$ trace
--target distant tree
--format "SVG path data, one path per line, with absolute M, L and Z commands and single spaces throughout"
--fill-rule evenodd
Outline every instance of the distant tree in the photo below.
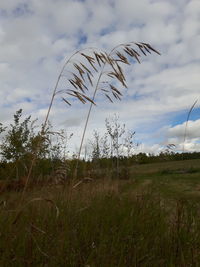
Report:
M 133 139 L 133 138 L 135 134 L 135 132 L 129 131 L 127 131 L 124 139 L 124 144 L 123 144 L 126 149 L 126 156 L 129 158 L 132 154 L 133 149 L 135 145 Z
M 38 158 L 44 158 L 49 152 L 49 146 L 50 144 L 48 131 L 46 131 L 46 135 L 41 136 L 36 130 L 35 124 L 36 120 L 31 121 L 31 115 L 22 120 L 22 109 L 19 109 L 14 115 L 14 122 L 7 127 L 3 127 L 1 123 L 0 128 L 0 132 L 6 131 L 4 137 L 3 135 L 2 141 L 0 145 L 0 151 L 1 159 L 6 162 L 10 162 L 14 163 L 16 170 L 16 177 L 19 178 L 19 168 L 23 166 L 23 168 L 27 173 L 29 163 L 31 159 L 32 159 L 34 155 Z M 38 144 L 40 144 L 40 149 L 38 149 Z
M 125 124 L 120 125 L 119 118 L 116 114 L 111 118 L 106 118 L 105 123 L 107 132 L 110 138 L 111 150 L 111 157 L 115 157 L 114 156 L 118 158 L 119 156 L 120 150 L 119 152 L 121 145 L 122 147 L 122 143 L 120 143 L 120 138 L 124 135 L 125 131 Z
M 93 138 L 90 142 L 92 149 L 92 159 L 95 160 L 100 159 L 101 157 L 100 139 L 100 135 L 98 131 L 96 130 L 94 130 L 93 134 Z
M 22 109 L 20 109 L 15 113 L 14 118 L 14 124 L 10 124 L 10 127 L 8 131 L 3 139 L 3 141 L 1 145 L 1 154 L 4 159 L 10 161 L 16 161 L 23 157 L 24 155 L 27 151 L 30 144 L 29 142 L 30 140 L 30 131 L 29 127 L 30 121 L 30 116 L 25 119 L 24 121 L 20 122 L 20 121 L 22 114 Z
M 105 133 L 101 138 L 102 154 L 102 158 L 109 158 L 110 151 L 110 147 L 108 139 L 108 133 Z
M 6 129 L 6 128 L 5 126 L 4 128 L 2 123 L 0 123 L 0 134 L 4 132 Z
M 116 173 L 118 177 L 119 171 L 119 163 L 120 149 L 122 145 L 122 144 L 120 141 L 121 137 L 124 135 L 125 131 L 125 124 L 121 125 L 119 122 L 119 117 L 115 114 L 112 118 L 108 119 L 109 118 L 106 118 L 105 123 L 107 132 L 110 138 L 110 145 L 111 153 L 111 157 L 113 160 L 116 159 Z
M 67 134 L 67 132 L 63 129 L 59 131 L 48 131 L 50 136 L 49 138 L 50 144 L 49 153 L 49 157 L 54 160 L 58 159 L 62 161 L 64 161 L 68 156 L 69 151 L 67 149 L 68 143 L 71 138 L 72 138 L 73 134 Z

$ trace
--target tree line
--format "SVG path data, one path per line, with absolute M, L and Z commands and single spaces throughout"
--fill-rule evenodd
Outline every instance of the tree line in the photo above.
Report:
M 6 180 L 21 179 L 27 175 L 33 157 L 37 158 L 32 174 L 32 180 L 54 179 L 58 175 L 60 170 L 61 179 L 68 179 L 72 178 L 77 159 L 76 153 L 69 154 L 68 146 L 73 134 L 67 134 L 65 130 L 54 131 L 52 126 L 49 122 L 45 134 L 41 135 L 40 128 L 37 124 L 37 119 L 34 120 L 29 116 L 23 119 L 22 109 L 20 109 L 13 115 L 13 122 L 9 126 L 5 126 L 0 122 L 0 134 L 1 138 L 0 149 L 0 180 Z M 158 155 L 142 153 L 134 154 L 138 144 L 135 138 L 135 132 L 127 129 L 125 124 L 120 122 L 118 115 L 105 119 L 105 133 L 101 134 L 96 130 L 94 130 L 92 138 L 86 142 L 85 148 L 83 152 L 82 157 L 78 165 L 78 176 L 102 176 L 101 170 L 113 170 L 112 174 L 116 177 L 121 175 L 127 176 L 127 168 L 135 164 L 144 164 L 156 162 L 190 159 L 200 158 L 200 152 L 186 153 L 183 154 L 175 152 L 173 145 L 170 145 Z

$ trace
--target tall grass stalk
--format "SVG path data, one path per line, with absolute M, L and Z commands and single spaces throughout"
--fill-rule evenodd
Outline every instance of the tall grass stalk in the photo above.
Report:
M 41 129 L 41 140 L 39 143 L 30 165 L 24 188 L 22 195 L 22 199 L 27 188 L 35 162 L 37 157 L 37 153 L 40 149 L 41 144 L 45 135 L 48 121 L 54 100 L 57 94 L 62 94 L 62 99 L 67 104 L 71 106 L 71 103 L 63 95 L 66 94 L 71 97 L 77 99 L 84 104 L 89 101 L 90 105 L 85 124 L 78 155 L 76 172 L 77 172 L 78 164 L 88 123 L 92 108 L 95 103 L 96 94 L 98 89 L 113 103 L 112 97 L 121 101 L 122 92 L 112 84 L 118 82 L 124 87 L 127 87 L 125 75 L 121 64 L 126 64 L 130 65 L 130 57 L 140 63 L 140 59 L 141 54 L 146 55 L 152 52 L 156 53 L 160 55 L 161 54 L 149 44 L 140 42 L 141 43 L 129 42 L 131 43 L 121 44 L 113 48 L 109 54 L 99 49 L 93 48 L 85 48 L 85 49 L 76 51 L 70 58 L 66 60 L 57 79 L 52 95 L 45 119 Z M 69 77 L 68 82 L 72 89 L 62 90 L 58 91 L 58 86 L 66 67 L 69 63 L 73 64 L 73 71 L 68 71 Z M 94 88 L 93 82 L 94 72 L 98 72 L 98 76 L 96 85 Z M 104 80 L 104 84 L 100 89 L 99 86 L 104 73 L 109 81 Z M 89 94 L 88 84 L 94 89 L 92 97 Z M 73 59 L 78 54 L 82 59 L 78 62 Z M 104 72 L 104 69 L 107 64 L 110 68 L 109 72 Z M 84 53 L 84 50 L 91 51 L 89 55 Z M 97 69 L 100 68 L 100 71 Z
M 185 148 L 185 144 L 187 135 L 188 121 L 189 123 L 190 116 L 192 112 L 192 111 L 197 103 L 198 102 L 198 98 L 193 104 L 190 109 L 187 115 L 187 117 L 185 127 L 183 141 L 183 145 L 182 152 L 183 158 L 184 156 Z
M 46 129 L 48 122 L 49 117 L 55 97 L 56 96 L 59 83 L 65 69 L 65 68 L 72 58 L 76 55 L 82 51 L 86 50 L 85 49 L 77 51 L 70 56 L 69 59 L 67 59 L 62 68 L 59 74 L 56 82 L 53 91 L 49 106 L 47 112 L 46 116 L 45 117 L 44 122 L 41 129 L 41 140 L 43 136 L 44 137 L 46 130 Z M 40 148 L 41 143 L 39 143 L 37 147 L 36 151 L 31 162 L 31 164 L 29 168 L 27 177 L 25 183 L 24 188 L 22 192 L 22 200 L 23 200 L 25 192 L 26 192 L 28 185 L 32 172 L 37 156 L 37 152 L 41 149 Z
M 128 49 L 127 46 L 132 46 L 132 44 L 134 44 L 139 45 L 136 43 L 129 43 L 127 44 L 120 44 L 113 48 L 107 56 L 107 60 L 104 62 L 99 75 L 97 81 L 91 101 L 89 109 L 87 114 L 85 123 L 82 136 L 80 145 L 78 153 L 78 158 L 75 170 L 75 178 L 77 177 L 78 165 L 81 155 L 81 153 L 85 136 L 88 124 L 89 119 L 91 114 L 93 103 L 94 105 L 96 95 L 99 88 L 99 85 L 101 81 L 102 75 L 103 77 L 105 67 L 108 63 L 115 71 L 117 70 L 113 67 L 113 63 L 114 64 L 118 65 L 117 61 L 119 61 L 119 59 L 113 59 L 112 55 L 118 48 L 122 47 L 125 52 L 131 57 L 133 57 L 140 63 L 139 59 L 137 58 L 141 55 L 140 54 L 134 50 L 132 50 L 132 54 L 130 50 L 125 50 Z M 119 70 L 121 77 L 116 77 L 122 84 L 125 87 L 127 87 L 125 83 L 126 79 L 122 68 L 117 69 Z M 140 43 L 145 46 L 143 47 L 149 54 L 151 50 L 160 55 L 160 53 L 156 50 L 151 47 L 148 44 Z M 122 62 L 126 64 L 130 64 L 127 58 L 127 57 L 122 54 L 118 54 L 119 58 L 121 58 Z M 114 97 L 119 99 L 121 101 L 120 97 L 123 93 L 115 91 L 118 93 L 117 98 L 115 94 Z M 142 50 L 140 44 L 139 47 L 143 54 L 146 56 L 146 53 Z M 111 98 L 106 95 L 108 99 L 112 102 L 113 102 Z M 116 54 L 119 53 L 117 50 Z M 146 48 L 145 44 L 146 45 L 148 46 Z M 116 89 L 115 86 L 114 89 Z

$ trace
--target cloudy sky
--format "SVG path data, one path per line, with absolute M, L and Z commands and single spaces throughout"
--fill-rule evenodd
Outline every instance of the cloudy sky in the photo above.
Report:
M 111 103 L 106 98 L 99 94 L 96 100 L 97 106 L 93 108 L 87 133 L 87 139 L 95 129 L 103 133 L 105 118 L 118 113 L 121 122 L 126 124 L 127 128 L 136 132 L 135 138 L 141 143 L 140 150 L 148 152 L 158 152 L 166 145 L 172 143 L 177 145 L 177 149 L 181 149 L 184 137 L 185 124 L 188 112 L 195 100 L 199 100 L 192 112 L 188 124 L 185 150 L 189 151 L 200 150 L 200 112 L 199 108 L 200 100 L 200 10 L 200 0 L 192 0 L 85 0 L 80 1 L 72 0 L 0 0 L 0 107 L 0 122 L 7 124 L 11 122 L 14 112 L 22 107 L 25 116 L 32 114 L 32 118 L 38 118 L 41 123 L 46 114 L 52 91 L 60 71 L 67 58 L 77 50 L 89 47 L 96 47 L 109 52 L 115 45 L 132 41 L 149 43 L 155 48 L 161 52 L 161 56 L 154 54 L 143 57 L 142 64 L 133 64 L 125 68 L 128 89 L 122 89 L 123 95 L 122 100 Z M 75 134 L 71 142 L 78 145 L 89 105 L 84 105 L 77 101 L 73 101 L 73 105 L 69 108 L 58 96 L 54 104 L 50 117 L 52 124 L 59 129 L 64 128 Z M 66 81 L 62 80 L 59 85 L 59 89 L 63 89 Z

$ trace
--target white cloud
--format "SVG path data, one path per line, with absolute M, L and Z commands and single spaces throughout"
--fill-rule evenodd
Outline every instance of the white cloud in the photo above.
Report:
M 23 3 L 25 1 L 21 0 L 8 0 L 6 1 L 1 1 L 0 6 L 1 9 L 4 9 L 8 12 L 18 6 L 18 5 Z
M 200 139 L 199 131 L 200 127 L 200 119 L 198 120 L 192 121 L 188 121 L 187 125 L 186 122 L 183 123 L 175 126 L 169 129 L 168 134 L 169 137 L 183 138 L 185 134 L 185 128 L 186 130 L 186 138 L 189 139 Z
M 184 151 L 188 152 L 199 151 L 200 149 L 200 137 L 199 133 L 200 125 L 200 119 L 196 120 L 193 120 L 195 121 L 189 120 L 186 124 L 186 122 L 172 126 L 165 126 L 161 131 L 163 137 L 163 141 L 162 144 L 164 145 L 173 144 L 176 146 L 175 151 Z

